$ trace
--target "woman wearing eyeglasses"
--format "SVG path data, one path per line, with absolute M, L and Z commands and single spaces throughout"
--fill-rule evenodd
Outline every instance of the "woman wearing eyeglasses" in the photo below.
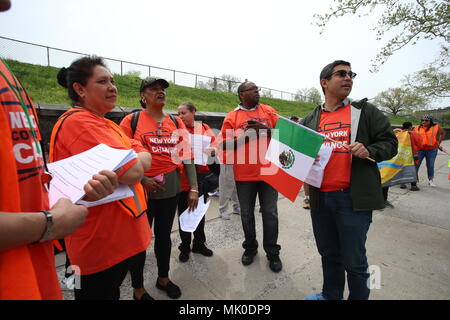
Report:
M 192 210 L 197 207 L 198 199 L 198 189 L 195 165 L 191 159 L 190 146 L 188 141 L 186 127 L 181 119 L 170 115 L 163 110 L 166 102 L 166 96 L 165 89 L 169 88 L 169 83 L 164 79 L 152 77 L 147 77 L 142 82 L 140 88 L 140 104 L 144 109 L 126 116 L 122 121 L 120 125 L 126 134 L 131 138 L 139 140 L 148 150 L 152 156 L 152 165 L 150 170 L 145 172 L 145 176 L 141 182 L 147 192 L 148 198 L 148 218 L 151 226 L 154 218 L 154 230 L 155 238 L 154 249 L 158 267 L 158 278 L 156 282 L 156 288 L 165 291 L 170 298 L 175 299 L 181 297 L 181 289 L 169 279 L 171 247 L 171 232 L 180 192 L 182 167 L 186 173 L 190 187 L 187 198 L 188 208 Z M 147 300 L 152 299 L 145 290 L 143 284 L 143 272 L 145 261 L 145 251 L 138 256 L 130 269 L 135 300 Z
M 117 149 L 135 149 L 138 153 L 138 158 L 130 161 L 116 171 L 120 183 L 131 185 L 135 191 L 133 197 L 90 207 L 86 223 L 65 239 L 67 253 L 73 266 L 77 266 L 81 275 L 80 287 L 75 289 L 75 300 L 120 300 L 120 286 L 126 275 L 131 258 L 148 247 L 150 243 L 151 231 L 145 216 L 145 193 L 139 183 L 151 163 L 150 155 L 142 145 L 128 138 L 118 125 L 103 116 L 115 107 L 117 92 L 113 77 L 101 58 L 93 56 L 80 58 L 74 61 L 69 68 L 62 68 L 57 75 L 58 83 L 66 89 L 74 107 L 63 114 L 58 120 L 53 129 L 50 141 L 49 157 L 51 161 L 62 160 L 90 149 L 101 143 Z M 138 218 L 142 212 L 142 217 Z
M 429 182 L 427 183 L 431 187 L 437 187 L 433 180 L 434 178 L 434 165 L 438 150 L 438 148 L 445 136 L 445 132 L 439 125 L 434 123 L 432 115 L 424 115 L 421 120 L 421 124 L 414 129 L 420 136 L 422 140 L 422 147 L 419 151 L 419 161 L 417 169 L 418 171 L 423 159 L 426 158 L 427 173 Z

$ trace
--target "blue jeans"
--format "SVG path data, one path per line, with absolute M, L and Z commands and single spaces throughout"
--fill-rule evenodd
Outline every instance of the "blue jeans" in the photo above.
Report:
M 372 220 L 372 211 L 362 211 L 354 212 L 349 189 L 337 191 L 327 192 L 320 192 L 318 209 L 311 208 L 312 225 L 318 250 L 322 258 L 323 280 L 324 280 L 322 293 L 327 299 L 342 300 L 345 284 L 345 271 L 347 276 L 349 292 L 348 300 L 367 300 L 370 293 L 368 285 L 369 275 L 365 244 L 370 224 Z
M 417 167 L 417 171 L 418 171 L 422 162 L 425 157 L 426 159 L 427 172 L 428 178 L 429 180 L 433 180 L 434 176 L 434 166 L 435 160 L 437 156 L 438 151 L 438 147 L 434 149 L 428 150 L 419 150 L 419 162 Z
M 269 260 L 279 256 L 280 247 L 277 243 L 278 235 L 278 219 L 277 208 L 278 192 L 268 184 L 262 181 L 236 181 L 236 185 L 241 211 L 241 218 L 245 239 L 243 243 L 243 247 L 247 253 L 253 253 L 257 251 L 258 243 L 256 239 L 255 220 L 254 210 L 255 208 L 256 196 L 258 195 L 263 221 L 263 247 Z

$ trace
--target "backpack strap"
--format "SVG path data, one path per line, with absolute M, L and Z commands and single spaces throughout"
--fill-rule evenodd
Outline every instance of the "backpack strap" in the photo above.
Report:
M 175 124 L 177 129 L 179 128 L 179 125 L 177 120 L 175 116 L 171 114 L 169 114 L 169 115 L 171 119 L 174 123 Z
M 71 115 L 78 112 L 86 112 L 82 109 L 78 107 L 77 109 L 66 112 L 62 115 L 59 118 L 53 129 L 50 139 L 49 146 L 49 161 L 52 162 L 54 161 L 54 154 L 56 139 L 62 125 L 67 118 Z
M 134 138 L 135 133 L 137 126 L 137 125 L 139 118 L 141 109 L 137 109 L 132 111 L 132 114 L 133 112 L 131 123 L 132 137 Z

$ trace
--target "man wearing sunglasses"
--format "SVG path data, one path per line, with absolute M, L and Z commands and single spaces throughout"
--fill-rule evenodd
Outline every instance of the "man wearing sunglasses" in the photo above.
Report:
M 310 202 L 313 230 L 319 253 L 322 258 L 323 284 L 322 292 L 309 295 L 306 300 L 343 300 L 346 273 L 349 292 L 348 300 L 367 300 L 370 294 L 368 265 L 365 244 L 372 217 L 372 210 L 380 209 L 384 207 L 380 176 L 377 164 L 368 160 L 369 157 L 378 162 L 390 159 L 396 155 L 398 143 L 387 118 L 373 105 L 365 99 L 352 103 L 348 97 L 351 91 L 356 73 L 352 72 L 350 62 L 339 60 L 325 66 L 320 74 L 320 82 L 325 98 L 325 103 L 315 108 L 301 123 L 318 131 L 335 141 L 325 139 L 324 143 L 333 147 L 333 152 L 325 170 L 321 188 L 310 187 Z

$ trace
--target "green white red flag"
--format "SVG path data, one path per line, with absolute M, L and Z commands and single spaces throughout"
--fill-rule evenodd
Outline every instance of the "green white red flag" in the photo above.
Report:
M 266 155 L 266 160 L 270 161 L 270 164 L 261 168 L 261 179 L 269 184 L 282 194 L 287 198 L 294 202 L 300 190 L 314 163 L 316 157 L 324 140 L 324 136 L 313 130 L 282 117 L 280 117 L 273 131 L 271 140 Z

